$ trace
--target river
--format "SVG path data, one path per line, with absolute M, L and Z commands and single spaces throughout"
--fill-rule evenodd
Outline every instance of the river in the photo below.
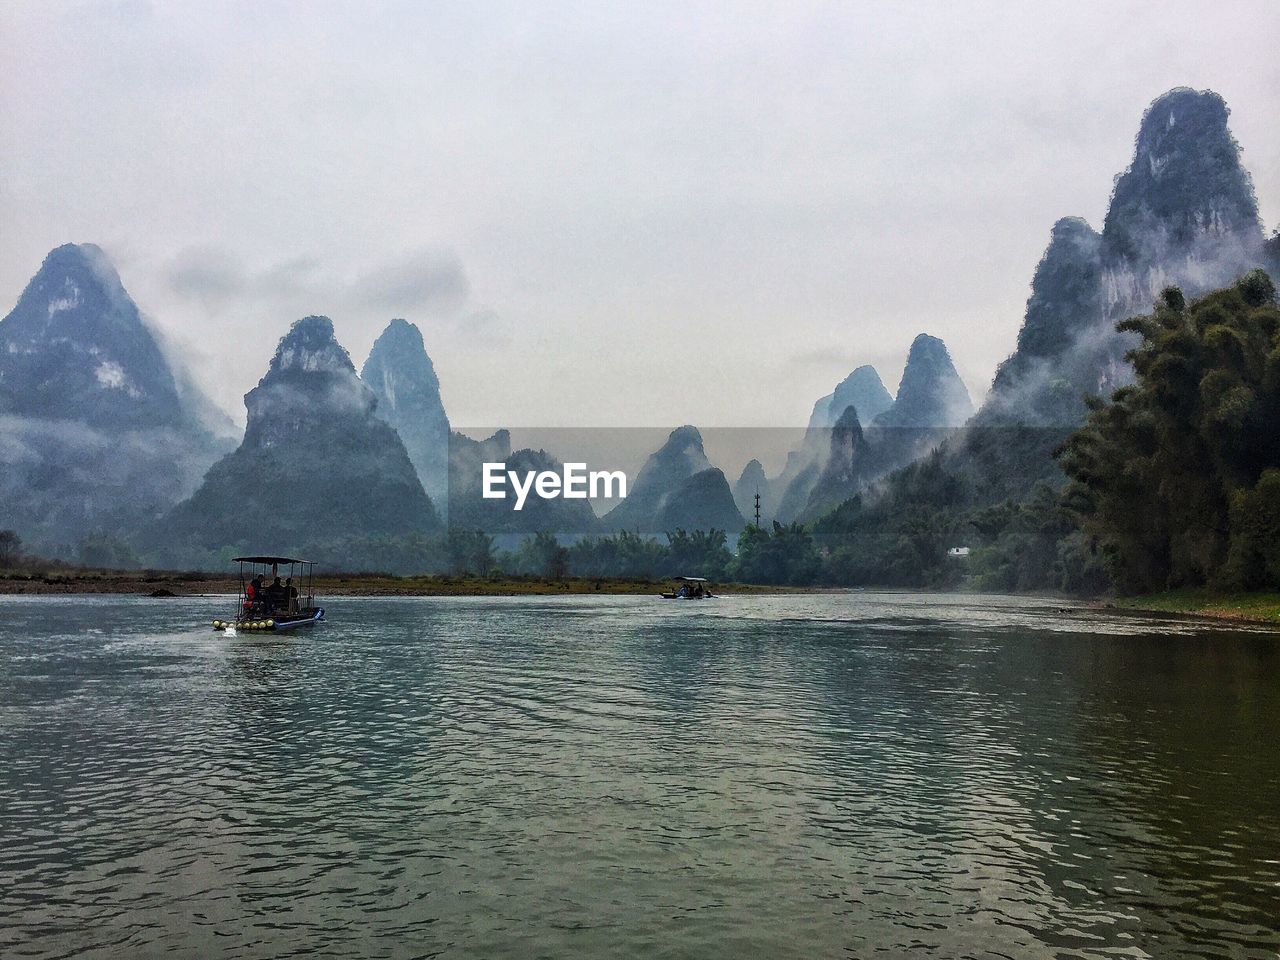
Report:
M 329 622 L 293 636 L 222 636 L 207 625 L 229 611 L 227 598 L 0 597 L 0 953 L 3 957 L 768 957 L 1268 957 L 1280 952 L 1280 636 L 1190 620 L 1113 614 L 1055 600 L 846 592 L 840 594 L 739 597 L 688 604 L 638 597 L 330 599 Z

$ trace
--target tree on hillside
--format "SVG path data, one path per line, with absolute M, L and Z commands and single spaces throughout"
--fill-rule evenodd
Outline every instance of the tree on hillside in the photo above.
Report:
M 731 571 L 735 579 L 751 583 L 786 584 L 796 585 L 814 583 L 821 569 L 821 560 L 812 536 L 806 528 L 796 522 L 786 526 L 774 520 L 771 531 L 752 525 L 745 528 L 738 541 L 738 555 Z
M 554 580 L 563 579 L 568 575 L 569 563 L 569 550 L 560 544 L 557 537 L 552 533 L 541 531 L 522 542 L 511 557 L 512 568 L 510 572 L 528 576 L 538 576 Z
M 14 530 L 0 530 L 0 567 L 8 567 L 16 564 L 21 556 L 22 540 Z
M 649 578 L 657 575 L 665 559 L 665 552 L 662 546 L 654 539 L 625 530 L 611 536 L 584 538 L 569 548 L 570 570 L 576 576 Z
M 1141 343 L 1129 353 L 1137 382 L 1114 393 L 1110 401 L 1093 401 L 1086 424 L 1067 441 L 1059 460 L 1072 481 L 1068 496 L 1080 517 L 1085 535 L 1101 552 L 1121 588 L 1142 591 L 1207 584 L 1228 587 L 1280 586 L 1273 529 L 1278 523 L 1274 498 L 1280 484 L 1272 475 L 1280 466 L 1280 319 L 1274 284 L 1265 272 L 1258 270 L 1188 305 L 1178 288 L 1166 289 L 1153 314 L 1122 321 L 1117 329 L 1138 333 Z
M 494 538 L 482 531 L 449 530 L 445 542 L 448 572 L 457 575 L 468 575 L 489 576 L 495 568 Z
M 666 533 L 667 538 L 665 572 L 669 575 L 694 575 L 717 579 L 721 578 L 731 563 L 732 556 L 727 547 L 726 531 L 715 529 L 708 531 L 696 530 L 691 533 L 681 528 Z

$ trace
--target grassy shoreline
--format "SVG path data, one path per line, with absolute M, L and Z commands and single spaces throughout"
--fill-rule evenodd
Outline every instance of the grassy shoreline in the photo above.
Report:
M 487 577 L 435 575 L 405 576 L 354 573 L 319 576 L 315 582 L 317 597 L 350 596 L 547 596 L 570 595 L 653 595 L 671 588 L 668 580 L 569 577 L 558 580 L 530 577 L 501 576 Z M 52 566 L 0 571 L 0 595 L 108 594 L 175 597 L 238 593 L 239 580 L 225 575 L 192 571 L 128 571 Z M 1170 613 L 1215 619 L 1280 625 L 1280 593 L 1221 594 L 1200 588 L 1107 599 L 1098 604 L 1104 609 L 1138 613 Z M 831 587 L 796 587 L 729 583 L 712 585 L 718 595 L 802 594 L 832 592 Z
M 1204 589 L 1186 589 L 1136 596 L 1114 598 L 1103 605 L 1115 609 L 1138 612 L 1173 613 L 1227 620 L 1280 624 L 1280 593 L 1217 593 Z
M 487 578 L 439 575 L 395 576 L 372 574 L 336 574 L 316 577 L 315 586 L 317 596 L 544 596 L 589 594 L 606 595 L 654 595 L 670 588 L 670 581 L 641 579 L 583 578 L 552 579 L 505 576 Z M 0 595 L 101 594 L 184 596 L 237 593 L 240 586 L 238 578 L 195 572 L 133 571 L 68 569 L 56 569 L 0 572 Z M 712 585 L 717 594 L 765 594 L 814 592 L 808 588 L 728 583 Z

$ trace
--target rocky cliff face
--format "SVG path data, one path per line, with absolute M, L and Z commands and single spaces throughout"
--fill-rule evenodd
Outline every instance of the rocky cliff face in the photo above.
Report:
M 103 251 L 96 246 L 68 244 L 51 251 L 0 327 L 0 527 L 13 527 L 40 552 L 71 559 L 77 556 L 79 543 L 88 535 L 124 536 L 189 493 L 205 470 L 228 446 L 207 425 L 212 404 L 188 381 L 179 379 Z
M 360 376 L 377 398 L 377 414 L 397 431 L 403 441 L 425 490 L 442 513 L 447 505 L 450 425 L 441 399 L 439 382 L 417 326 L 402 319 L 392 320 L 375 342 Z
M 1215 92 L 1175 88 L 1153 102 L 1142 119 L 1131 165 L 1116 181 L 1102 234 L 1102 294 L 1105 316 L 1112 321 L 1149 309 L 1164 287 L 1177 284 L 1189 298 L 1225 285 L 1260 263 L 1263 235 L 1251 179 L 1240 161 L 1240 150 L 1228 127 L 1229 111 L 1223 99 Z
M 1239 148 L 1228 129 L 1228 108 L 1216 93 L 1178 88 L 1154 100 L 1142 119 L 1131 164 L 1116 180 L 1101 235 L 1077 218 L 1060 219 L 1036 272 L 1016 351 L 998 370 L 990 396 L 961 438 L 944 448 L 949 469 L 965 476 L 969 487 L 991 501 L 1024 496 L 1038 482 L 1061 483 L 1064 479 L 1052 452 L 1084 418 L 1086 395 L 1104 396 L 1133 378 L 1124 354 L 1133 344 L 1133 335 L 1116 333 L 1116 320 L 1149 310 L 1166 285 L 1178 285 L 1188 299 L 1224 285 L 1253 267 L 1267 265 L 1268 256 L 1249 175 L 1241 164 Z
M 1063 369 L 1065 361 L 1082 338 L 1088 338 L 1102 320 L 1101 275 L 1101 237 L 1083 219 L 1073 217 L 1060 219 L 1052 229 L 1050 242 L 1035 272 L 1024 319 L 1014 354 L 997 368 L 991 396 L 1006 404 L 1022 402 L 1030 409 L 1036 408 L 1053 382 L 1075 372 Z M 1083 383 L 1068 384 L 1086 390 L 1098 387 L 1085 373 Z M 1079 410 L 1062 410 L 1061 416 L 1078 418 Z M 1056 418 L 1060 411 L 1044 410 L 1045 414 Z
M 1148 311 L 1164 287 L 1177 284 L 1188 298 L 1229 283 L 1243 272 L 1265 263 L 1267 255 L 1250 177 L 1240 162 L 1240 151 L 1227 126 L 1229 111 L 1217 93 L 1178 88 L 1155 100 L 1142 119 L 1131 164 L 1117 179 L 1101 235 L 1078 218 L 1066 218 L 1055 224 L 1050 243 L 1036 271 L 1016 351 L 997 371 L 990 397 L 974 426 L 985 428 L 1016 424 L 1051 428 L 1076 426 L 1083 418 L 1085 394 L 1105 394 L 1130 380 L 1131 372 L 1123 355 L 1133 342 L 1113 329 L 1117 319 Z
M 664 445 L 650 456 L 640 471 L 631 481 L 628 497 L 602 518 L 602 527 L 612 531 L 627 530 L 658 534 L 671 528 L 666 525 L 678 518 L 686 529 L 728 529 L 731 533 L 740 530 L 745 524 L 735 505 L 727 480 L 707 459 L 700 433 L 695 427 L 686 425 L 673 431 Z
M 346 537 L 375 538 L 437 531 L 442 526 L 397 433 L 375 414 L 377 401 L 372 391 L 358 378 L 347 352 L 337 343 L 329 318 L 314 316 L 298 321 L 281 341 L 264 377 L 244 398 L 249 418 L 241 447 L 214 465 L 197 491 L 170 514 L 153 536 L 177 549 L 212 550 L 233 545 L 256 551 L 326 550 Z M 323 558 L 340 567 L 341 556 Z

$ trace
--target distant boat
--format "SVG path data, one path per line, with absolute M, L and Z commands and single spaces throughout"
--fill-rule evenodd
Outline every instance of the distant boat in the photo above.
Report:
M 325 608 L 316 605 L 313 588 L 315 562 L 296 558 L 276 556 L 247 556 L 232 559 L 240 565 L 240 584 L 235 615 L 232 620 L 213 620 L 213 629 L 226 631 L 277 632 L 317 623 L 325 618 Z M 284 565 L 290 566 L 287 581 L 280 582 L 279 570 Z
M 670 592 L 661 593 L 660 598 L 667 599 L 698 600 L 716 598 L 709 588 L 709 581 L 700 577 L 686 577 L 682 576 L 674 578 L 674 583 L 678 585 Z

